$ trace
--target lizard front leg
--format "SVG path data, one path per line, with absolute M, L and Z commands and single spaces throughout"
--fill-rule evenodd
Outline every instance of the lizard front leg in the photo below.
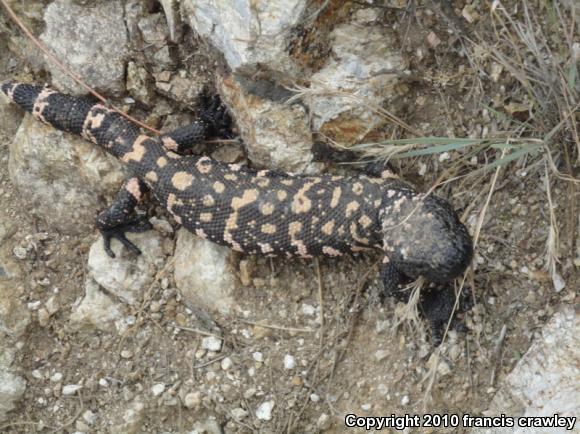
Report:
M 137 254 L 142 253 L 133 243 L 126 238 L 125 232 L 142 232 L 153 228 L 145 216 L 137 216 L 135 212 L 135 207 L 142 199 L 147 190 L 147 186 L 137 177 L 126 180 L 118 193 L 116 198 L 109 208 L 103 211 L 97 216 L 96 225 L 103 237 L 104 243 L 104 248 L 109 257 L 116 257 L 111 248 L 111 241 L 114 237 L 121 242 L 127 249 Z

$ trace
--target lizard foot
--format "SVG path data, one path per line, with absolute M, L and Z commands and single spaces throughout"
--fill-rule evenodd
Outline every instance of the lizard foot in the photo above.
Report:
M 219 95 L 215 95 L 212 97 L 208 97 L 204 99 L 204 104 L 205 108 L 200 112 L 201 119 L 211 128 L 213 135 L 229 138 L 232 134 L 231 129 L 231 118 L 226 108 L 222 103 Z
M 430 328 L 431 336 L 431 340 L 434 346 L 438 346 L 441 344 L 445 330 L 451 316 L 454 315 L 449 328 L 461 332 L 467 331 L 463 322 L 457 315 L 463 313 L 472 307 L 471 299 L 469 296 L 469 290 L 464 288 L 460 297 L 457 311 L 453 313 L 453 308 L 455 304 L 455 293 L 452 287 L 444 287 L 428 288 L 422 292 L 419 304 L 420 309 Z
M 102 235 L 104 242 L 104 249 L 108 256 L 115 259 L 115 255 L 111 248 L 111 240 L 114 238 L 118 240 L 121 244 L 131 252 L 137 255 L 142 253 L 138 247 L 126 238 L 125 232 L 143 232 L 153 228 L 146 215 L 142 215 L 132 220 L 123 224 L 107 229 L 99 229 Z

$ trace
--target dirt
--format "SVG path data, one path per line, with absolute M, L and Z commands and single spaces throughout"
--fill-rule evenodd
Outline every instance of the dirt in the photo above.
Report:
M 404 323 L 397 326 L 395 312 L 401 309 L 390 300 L 380 303 L 376 256 L 317 261 L 249 258 L 249 286 L 238 285 L 236 296 L 242 316 L 213 316 L 225 339 L 220 352 L 202 350 L 204 324 L 181 299 L 170 277 L 168 285 L 156 280 L 139 306 L 122 305 L 130 326 L 124 334 L 72 329 L 68 319 L 75 303 L 83 297 L 88 249 L 96 238 L 96 231 L 77 238 L 58 233 L 28 212 L 26 200 L 11 184 L 8 172 L 8 135 L 0 139 L 0 220 L 7 231 L 0 244 L 2 255 L 17 263 L 21 277 L 17 298 L 30 310 L 32 321 L 18 340 L 15 365 L 28 384 L 23 399 L 0 431 L 9 433 L 74 432 L 131 432 L 124 417 L 136 401 L 144 405 L 135 432 L 191 432 L 195 427 L 218 433 L 214 420 L 226 432 L 352 432 L 344 427 L 344 415 L 473 414 L 484 412 L 503 379 L 523 355 L 542 326 L 560 304 L 577 302 L 578 274 L 573 264 L 574 226 L 566 206 L 570 185 L 553 178 L 551 188 L 561 232 L 560 269 L 567 286 L 557 294 L 544 268 L 546 241 L 550 224 L 543 166 L 518 162 L 502 169 L 487 207 L 472 269 L 466 275 L 476 305 L 465 317 L 468 333 L 451 332 L 439 350 L 434 349 L 425 333 Z M 482 89 L 472 86 L 479 81 L 467 58 L 460 55 L 461 43 L 446 31 L 448 24 L 437 15 L 424 8 L 396 24 L 385 12 L 384 25 L 395 25 L 414 73 L 427 79 L 407 82 L 391 111 L 428 135 L 453 135 L 462 137 L 492 125 L 492 119 L 479 104 L 507 83 L 485 81 Z M 453 181 L 439 191 L 450 197 L 473 232 L 492 183 L 493 169 L 480 178 Z M 395 163 L 403 176 L 427 190 L 458 156 L 452 153 L 448 162 L 438 155 Z M 44 304 L 55 296 L 58 310 L 46 320 L 34 306 Z M 271 421 L 257 418 L 268 401 L 274 402 Z M 63 395 L 63 385 L 83 385 L 78 394 Z M 432 31 L 443 41 L 434 49 L 425 41 Z M 19 68 L 1 61 L 2 78 Z M 27 250 L 25 259 L 14 258 L 17 246 Z M 479 155 L 472 166 L 479 168 L 486 156 Z M 425 175 L 419 175 L 420 165 L 426 165 Z

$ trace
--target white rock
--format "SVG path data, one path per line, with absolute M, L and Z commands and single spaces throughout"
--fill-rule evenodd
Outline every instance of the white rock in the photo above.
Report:
M 553 285 L 556 292 L 559 292 L 566 287 L 566 283 L 562 277 L 558 272 L 555 272 L 552 276 Z
M 252 355 L 253 359 L 257 362 L 262 362 L 264 361 L 264 357 L 262 353 L 260 352 L 256 352 L 252 353 Z
M 243 409 L 238 407 L 231 410 L 231 414 L 233 418 L 237 420 L 241 420 L 247 417 L 248 413 L 247 411 Z
M 33 311 L 38 310 L 42 303 L 38 300 L 34 300 L 36 301 L 28 302 L 27 305 L 28 309 Z
M 221 365 L 222 370 L 226 371 L 230 369 L 233 365 L 233 364 L 232 360 L 228 357 L 227 357 L 222 360 L 220 365 Z
M 199 391 L 187 393 L 184 399 L 184 406 L 190 409 L 197 408 L 201 403 L 201 393 Z
M 252 162 L 260 167 L 291 172 L 303 172 L 309 168 L 313 158 L 312 150 L 313 140 L 308 113 L 300 103 L 289 104 L 285 102 L 292 94 L 285 89 L 266 81 L 251 82 L 242 78 L 236 78 L 232 76 L 218 82 L 219 89 L 224 101 L 234 116 L 247 150 L 248 156 Z M 250 85 L 254 93 L 250 93 Z
M 287 353 L 284 357 L 284 368 L 287 370 L 291 370 L 295 368 L 296 364 L 295 358 L 292 356 L 288 354 Z
M 62 379 L 63 378 L 63 374 L 59 372 L 56 372 L 50 377 L 50 381 L 53 382 L 60 382 Z
M 82 385 L 74 384 L 69 384 L 62 387 L 62 394 L 66 396 L 73 395 L 83 387 Z
M 97 420 L 97 415 L 90 410 L 86 410 L 83 414 L 82 416 L 85 422 L 89 424 L 90 425 L 94 425 Z
M 198 34 L 210 40 L 212 44 L 222 52 L 231 69 L 236 72 L 252 73 L 263 69 L 282 72 L 286 75 L 294 75 L 299 71 L 289 55 L 287 47 L 292 29 L 300 20 L 307 4 L 307 0 L 182 0 L 182 8 L 184 17 Z
M 17 403 L 22 397 L 26 389 L 26 381 L 21 377 L 6 371 L 0 369 L 0 421 L 6 420 L 7 414 L 10 411 L 14 409 Z
M 320 396 L 318 394 L 312 393 L 310 396 L 310 400 L 315 403 L 320 401 Z
M 385 359 L 391 354 L 389 351 L 383 350 L 377 350 L 374 355 L 375 355 L 375 360 L 379 362 L 384 360 Z
M 115 330 L 115 322 L 121 319 L 122 315 L 119 304 L 115 302 L 99 288 L 99 285 L 88 276 L 85 285 L 85 295 L 78 305 L 75 306 L 70 317 L 70 321 L 74 328 L 88 327 L 103 331 L 111 331 Z
M 153 281 L 157 268 L 161 267 L 164 259 L 161 235 L 154 230 L 141 233 L 128 233 L 127 237 L 142 251 L 141 255 L 136 256 L 128 253 L 126 249 L 117 241 L 113 240 L 111 246 L 116 257 L 112 258 L 105 252 L 102 238 L 100 237 L 93 243 L 90 249 L 88 261 L 89 275 L 100 285 L 112 293 L 131 304 L 136 303 L 143 295 L 144 289 Z
M 19 288 L 27 278 L 14 258 L 8 248 L 0 250 L 0 327 L 2 331 L 0 334 L 6 334 L 17 340 L 26 331 L 27 327 L 31 320 L 31 314 L 26 305 Z M 8 353 L 17 349 L 16 347 L 10 345 L 10 348 L 0 348 L 0 359 L 3 359 Z M 0 238 L 5 234 L 3 227 L 9 222 L 0 222 Z
M 410 401 L 410 399 L 408 395 L 404 395 L 401 400 L 401 405 L 407 405 Z
M 260 404 L 255 413 L 257 418 L 261 420 L 265 420 L 268 421 L 272 419 L 272 410 L 275 406 L 275 402 L 273 400 L 269 401 L 266 401 Z
M 67 0 L 57 0 L 46 7 L 44 18 L 46 26 L 41 39 L 47 47 L 57 58 L 64 59 L 71 70 L 91 87 L 109 92 L 121 92 L 124 88 L 124 73 L 125 61 L 129 53 L 127 33 L 121 2 L 106 2 L 96 7 L 86 7 Z M 76 83 L 59 69 L 53 62 L 47 59 L 47 68 L 51 74 L 53 84 L 68 93 L 86 94 L 86 90 Z
M 206 309 L 223 313 L 228 313 L 236 306 L 233 296 L 236 282 L 232 251 L 226 247 L 217 245 L 194 235 L 183 228 L 177 232 L 177 240 L 175 249 L 174 274 L 176 284 L 184 299 L 195 306 L 200 306 Z
M 146 415 L 146 406 L 140 401 L 136 400 L 129 405 L 123 412 L 117 423 L 113 423 L 111 430 L 110 430 L 112 434 L 137 434 L 145 431 L 142 426 Z
M 498 416 L 503 413 L 513 417 L 526 416 L 552 416 L 557 413 L 561 417 L 574 417 L 580 414 L 580 349 L 580 320 L 573 306 L 563 306 L 543 328 L 540 338 L 533 342 L 529 349 L 506 379 L 492 401 L 488 410 L 484 411 L 484 416 Z M 484 429 L 473 430 L 476 434 L 491 433 L 495 434 L 514 432 L 522 434 L 528 431 L 496 428 L 492 431 Z M 553 433 L 553 430 L 537 428 L 533 433 Z
M 30 205 L 29 210 L 58 231 L 71 234 L 85 234 L 94 229 L 95 211 L 102 208 L 104 204 L 99 198 L 113 196 L 119 188 L 124 176 L 119 162 L 82 138 L 64 133 L 52 127 L 45 125 L 26 115 L 9 148 L 9 172 L 11 180 Z
M 151 387 L 151 392 L 152 392 L 154 396 L 158 396 L 162 394 L 165 390 L 166 386 L 165 385 L 161 383 L 158 383 Z
M 322 430 L 326 430 L 330 427 L 331 421 L 329 415 L 325 413 L 322 413 L 317 420 L 317 424 L 318 428 Z
M 202 340 L 202 348 L 207 350 L 209 351 L 218 352 L 221 350 L 222 344 L 222 340 L 216 337 L 212 336 L 207 336 L 209 337 L 204 337 Z
M 26 258 L 28 253 L 27 249 L 21 246 L 17 246 L 14 246 L 13 251 L 14 256 L 18 257 L 17 258 L 22 260 Z
M 305 98 L 305 103 L 309 105 L 313 119 L 314 130 L 330 133 L 341 141 L 354 142 L 361 139 L 365 134 L 383 123 L 384 119 L 373 111 L 369 106 L 380 106 L 393 92 L 393 88 L 398 79 L 397 75 L 404 70 L 403 60 L 393 38 L 382 25 L 362 25 L 346 23 L 336 27 L 331 34 L 332 44 L 332 53 L 327 64 L 312 76 L 311 83 L 312 97 Z M 336 95 L 336 92 L 343 92 L 351 96 Z
M 316 313 L 316 309 L 314 306 L 307 304 L 302 304 L 302 313 L 306 316 L 314 316 Z

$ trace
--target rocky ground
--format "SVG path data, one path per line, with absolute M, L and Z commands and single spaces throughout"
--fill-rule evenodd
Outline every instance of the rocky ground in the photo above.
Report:
M 167 131 L 195 119 L 201 90 L 219 93 L 235 119 L 237 138 L 201 144 L 196 150 L 223 161 L 298 172 L 352 173 L 361 148 L 383 157 L 393 138 L 444 136 L 455 146 L 425 152 L 390 161 L 395 170 L 425 191 L 437 184 L 437 193 L 452 200 L 477 242 L 475 260 L 465 279 L 476 305 L 465 316 L 466 334 L 450 331 L 440 348 L 434 348 L 422 328 L 401 320 L 405 306 L 379 301 L 378 254 L 345 259 L 291 260 L 240 256 L 188 234 L 154 203 L 145 206 L 155 230 L 129 236 L 144 252 L 137 258 L 113 243 L 117 259 L 109 259 L 93 226 L 94 215 L 111 200 L 123 179 L 122 165 L 85 142 L 34 121 L 0 98 L 0 431 L 9 433 L 56 432 L 103 433 L 283 433 L 346 432 L 344 415 L 465 414 L 578 413 L 578 296 L 580 259 L 578 197 L 578 144 L 573 127 L 556 130 L 557 144 L 515 156 L 509 165 L 493 164 L 513 148 L 457 145 L 455 138 L 540 137 L 559 123 L 538 114 L 547 103 L 520 83 L 506 58 L 477 40 L 508 17 L 525 22 L 524 1 L 491 6 L 475 1 L 433 2 L 251 1 L 105 1 L 7 2 L 40 40 L 77 75 L 119 107 L 157 129 Z M 3 10 L 0 20 L 0 79 L 47 82 L 65 92 L 79 94 L 84 91 L 35 48 Z M 548 20 L 537 22 L 536 37 L 551 27 L 550 45 L 562 47 L 550 60 L 568 70 L 580 57 L 579 33 L 559 34 L 557 25 Z M 572 3 L 563 1 L 547 12 L 570 16 Z M 577 103 L 578 89 L 573 78 L 566 97 Z

